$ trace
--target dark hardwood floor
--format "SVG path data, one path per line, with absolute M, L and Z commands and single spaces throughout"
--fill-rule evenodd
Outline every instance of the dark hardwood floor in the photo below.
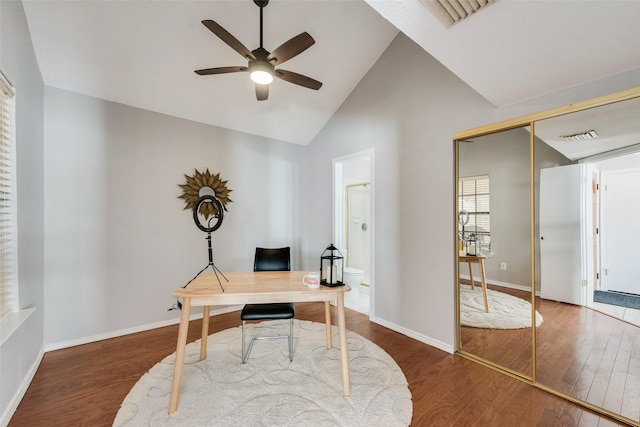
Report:
M 537 329 L 536 346 L 536 378 L 538 382 L 567 394 L 640 422 L 640 328 L 589 308 L 547 300 L 536 297 L 536 308 L 545 320 Z M 530 329 L 510 330 L 497 330 L 462 327 L 462 343 L 465 350 L 489 360 L 530 376 L 532 375 L 531 350 L 532 342 Z M 510 289 L 488 286 L 492 289 L 530 300 L 530 293 Z M 590 425 L 586 420 L 589 416 L 580 413 L 581 424 Z
M 413 426 L 614 426 L 615 422 L 460 356 L 446 353 L 369 321 L 367 316 L 347 309 L 347 328 L 373 341 L 391 355 L 402 369 L 408 381 L 413 401 Z M 136 381 L 157 362 L 175 351 L 177 325 L 46 353 L 32 383 L 8 426 L 108 426 L 112 424 L 120 404 Z M 323 322 L 323 303 L 298 303 L 296 307 L 296 318 Z M 210 333 L 240 325 L 238 312 L 211 317 Z M 199 339 L 200 321 L 195 321 L 190 325 L 188 341 Z

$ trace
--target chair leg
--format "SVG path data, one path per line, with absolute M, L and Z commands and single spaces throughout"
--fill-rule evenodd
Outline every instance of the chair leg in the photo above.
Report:
M 251 338 L 249 346 L 245 352 L 246 341 L 245 334 L 245 320 L 242 321 L 242 363 L 245 364 L 251 352 L 253 345 L 256 340 L 269 339 L 279 339 L 288 338 L 289 358 L 292 363 L 293 355 L 293 317 L 290 320 L 290 333 L 288 337 L 286 335 L 278 336 L 265 336 L 267 337 L 254 336 Z
M 244 364 L 246 363 L 245 352 L 245 322 L 243 319 L 242 324 L 242 363 Z
M 293 345 L 293 318 L 291 318 L 290 321 L 290 326 L 289 345 L 289 354 L 290 362 L 292 362 L 293 354 L 292 343 Z

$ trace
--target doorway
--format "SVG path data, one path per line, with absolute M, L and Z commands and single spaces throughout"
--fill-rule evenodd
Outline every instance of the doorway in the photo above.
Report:
M 372 316 L 374 280 L 373 245 L 374 236 L 373 227 L 373 202 L 374 192 L 372 179 L 373 159 L 373 150 L 370 149 L 334 159 L 334 242 L 344 256 L 344 280 L 348 283 L 352 290 L 345 294 L 345 306 L 353 310 Z
M 597 275 L 589 307 L 628 322 L 640 326 L 640 289 L 636 280 L 639 270 L 633 254 L 633 243 L 640 234 L 640 230 L 635 219 L 635 214 L 640 207 L 640 199 L 637 194 L 637 187 L 640 183 L 640 153 L 635 152 L 618 155 L 613 154 L 590 162 L 589 166 L 598 181 L 597 193 L 593 196 L 598 206 L 596 223 L 598 227 L 597 243 L 592 247 L 597 257 L 593 256 Z
M 640 224 L 637 220 L 637 215 L 640 210 L 640 198 L 637 192 L 640 185 L 640 169 L 609 170 L 602 173 L 603 194 L 602 213 L 602 259 L 603 263 L 602 290 L 636 295 L 640 295 L 640 285 L 637 279 L 640 274 L 640 266 L 637 262 L 637 255 L 634 249 L 640 233 Z

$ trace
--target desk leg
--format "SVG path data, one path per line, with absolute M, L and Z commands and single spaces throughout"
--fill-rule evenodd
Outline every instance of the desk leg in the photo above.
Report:
M 208 333 L 209 326 L 209 322 L 210 306 L 203 306 L 203 319 L 201 335 L 201 343 L 200 356 L 200 360 L 206 359 L 206 353 Z
M 489 312 L 486 281 L 484 266 L 482 258 L 478 260 L 479 265 L 480 273 L 481 284 L 483 293 L 485 309 L 485 312 Z
M 327 349 L 331 349 L 332 347 L 332 333 L 331 328 L 332 330 L 331 316 L 330 301 L 325 301 L 325 319 L 326 331 Z
M 470 279 L 471 287 L 472 290 L 475 290 L 474 277 L 473 279 L 472 263 L 470 262 L 468 262 L 468 266 Z
M 348 364 L 347 342 L 346 337 L 345 316 L 344 309 L 344 292 L 337 292 L 338 325 L 340 336 L 340 345 L 341 359 L 343 383 L 343 394 L 345 397 L 350 395 L 350 389 Z
M 175 412 L 177 408 L 181 374 L 184 359 L 189 323 L 191 303 L 191 298 L 184 298 L 183 301 L 176 349 L 176 353 L 170 399 L 168 414 L 171 414 Z

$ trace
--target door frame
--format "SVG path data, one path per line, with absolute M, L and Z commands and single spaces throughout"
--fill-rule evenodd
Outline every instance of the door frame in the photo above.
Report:
M 375 214 L 375 172 L 374 168 L 375 162 L 374 156 L 375 154 L 374 147 L 339 157 L 333 159 L 333 238 L 334 244 L 338 247 L 342 247 L 346 241 L 346 228 L 345 224 L 346 202 L 346 198 L 344 180 L 344 164 L 350 161 L 361 159 L 368 161 L 370 193 L 369 222 L 370 231 L 369 264 L 370 268 L 369 275 L 369 314 L 370 318 L 374 318 L 375 284 Z
M 636 167 L 631 168 L 623 168 L 603 170 L 600 174 L 600 183 L 604 186 L 603 191 L 600 192 L 600 238 L 600 256 L 599 258 L 601 262 L 600 269 L 600 289 L 606 291 L 610 290 L 610 285 L 606 271 L 610 266 L 609 260 L 611 257 L 608 250 L 608 243 L 607 234 L 609 231 L 607 228 L 607 210 L 608 204 L 606 187 L 608 183 L 608 178 L 613 175 L 632 173 L 640 173 L 640 168 Z

